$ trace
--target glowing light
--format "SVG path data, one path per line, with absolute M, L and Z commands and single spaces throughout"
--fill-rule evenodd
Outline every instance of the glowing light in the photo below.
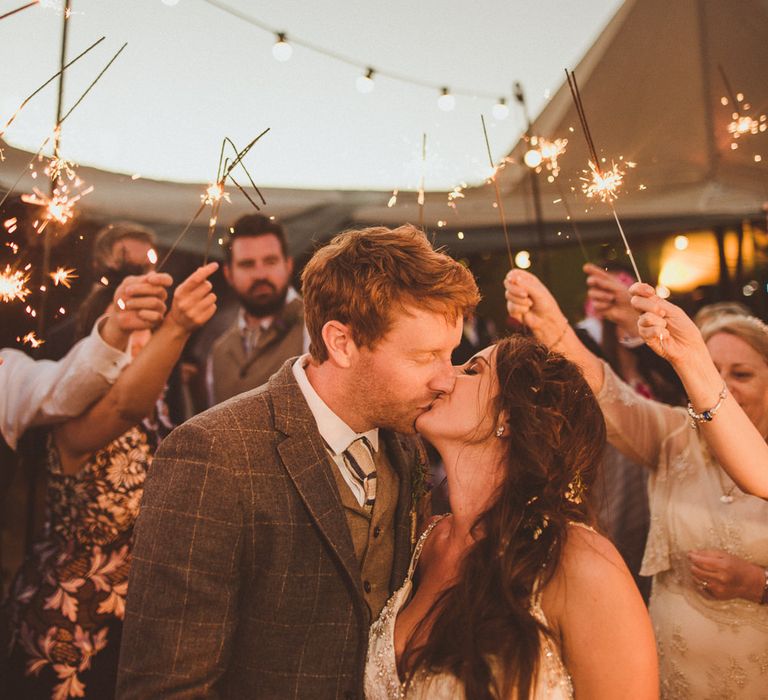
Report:
M 529 251 L 522 250 L 515 254 L 515 265 L 519 268 L 523 269 L 527 269 L 531 267 L 531 262 L 530 255 Z
M 542 161 L 542 155 L 540 151 L 536 148 L 532 148 L 527 151 L 524 156 L 524 161 L 526 165 L 530 168 L 536 168 L 540 166 Z
M 116 302 L 117 306 L 122 310 L 126 310 L 126 304 L 125 302 L 122 298 L 118 298 Z
M 4 302 L 10 302 L 18 299 L 22 301 L 32 292 L 26 285 L 30 278 L 30 275 L 24 271 L 17 270 L 13 270 L 10 265 L 6 265 L 5 270 L 0 275 L 0 300 Z
M 568 143 L 568 139 L 555 139 L 553 142 L 545 139 L 538 139 L 539 149 L 542 158 L 548 170 L 551 171 L 553 177 L 558 177 L 560 170 L 558 163 L 558 158 L 564 154 Z
M 450 93 L 448 88 L 445 87 L 441 89 L 441 94 L 437 102 L 439 109 L 446 112 L 452 111 L 455 107 L 456 101 L 454 96 Z
M 150 248 L 147 253 L 147 258 L 149 262 L 153 265 L 157 264 L 158 258 L 157 252 L 152 248 Z
M 386 207 L 391 208 L 395 206 L 397 202 L 398 193 L 398 189 L 394 189 L 391 196 L 388 202 Z
M 497 120 L 501 121 L 506 119 L 509 115 L 510 111 L 505 98 L 500 98 L 498 102 L 493 106 L 492 111 L 493 117 Z
M 223 199 L 229 202 L 231 201 L 228 193 L 224 189 L 223 183 L 220 182 L 216 183 L 211 183 L 206 190 L 204 194 L 201 195 L 201 200 L 204 204 L 212 206 Z
M 582 190 L 588 198 L 598 198 L 607 203 L 618 198 L 618 192 L 623 183 L 624 173 L 617 164 L 613 163 L 610 169 L 601 172 L 591 161 L 589 163 L 590 171 L 583 171 L 587 177 L 579 178 L 583 181 Z
M 35 187 L 32 195 L 26 194 L 21 196 L 22 201 L 31 204 L 44 207 L 42 221 L 38 220 L 34 222 L 33 226 L 38 233 L 42 233 L 49 223 L 53 221 L 63 225 L 73 219 L 75 206 L 79 200 L 93 191 L 93 186 L 81 189 L 84 183 L 76 176 L 72 182 L 73 188 L 59 177 L 50 197 Z
M 272 52 L 273 56 L 277 61 L 284 62 L 288 61 L 292 57 L 293 48 L 287 41 L 285 33 L 277 33 L 277 42 L 273 45 Z
M 457 237 L 459 240 L 463 240 L 464 238 L 464 232 L 462 231 L 458 231 L 457 233 Z
M 7 230 L 8 234 L 13 234 L 17 229 L 17 218 L 13 217 L 4 221 L 3 224 L 4 228 Z
M 664 299 L 668 299 L 671 293 L 670 289 L 663 285 L 658 285 L 655 290 L 658 297 Z
M 456 211 L 457 209 L 457 204 L 456 200 L 461 199 L 465 197 L 463 190 L 466 185 L 462 184 L 463 185 L 456 186 L 452 191 L 448 193 L 447 198 L 447 205 Z
M 63 267 L 59 267 L 53 272 L 49 273 L 49 275 L 53 281 L 55 286 L 61 285 L 67 288 L 71 288 L 71 280 L 78 278 L 78 276 L 74 274 L 75 269 L 66 269 Z
M 99 280 L 101 284 L 105 286 L 109 286 L 109 281 L 107 277 L 103 276 Z
M 359 76 L 356 80 L 356 87 L 359 92 L 363 94 L 369 94 L 374 90 L 375 84 L 373 79 L 374 71 L 372 68 L 367 68 L 365 75 Z
M 762 156 L 760 155 L 755 155 L 754 158 L 754 162 L 761 162 L 762 160 Z
M 674 245 L 677 250 L 682 251 L 688 249 L 689 241 L 686 235 L 677 235 L 674 240 Z
M 736 118 L 729 123 L 727 127 L 728 131 L 734 138 L 738 138 L 743 135 L 750 134 L 757 134 L 759 130 L 760 125 L 758 121 L 747 115 L 743 115 Z
M 42 339 L 37 338 L 35 332 L 31 331 L 25 335 L 21 338 L 16 338 L 25 344 L 29 344 L 33 349 L 41 346 L 46 342 Z

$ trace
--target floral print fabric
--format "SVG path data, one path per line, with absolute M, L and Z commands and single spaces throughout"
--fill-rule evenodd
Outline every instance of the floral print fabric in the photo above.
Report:
M 10 603 L 15 632 L 14 644 L 24 652 L 26 675 L 54 673 L 51 699 L 56 700 L 88 696 L 82 674 L 91 669 L 93 658 L 109 644 L 119 642 L 109 638 L 109 632 L 124 615 L 133 527 L 139 511 L 144 482 L 154 451 L 147 434 L 139 427 L 134 427 L 93 456 L 75 476 L 63 474 L 50 438 L 47 453 L 48 484 L 46 524 L 43 537 L 33 548 L 14 582 Z

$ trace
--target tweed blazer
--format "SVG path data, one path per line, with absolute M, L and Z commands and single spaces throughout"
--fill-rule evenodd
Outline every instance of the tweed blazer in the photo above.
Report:
M 227 698 L 361 698 L 369 626 L 371 622 L 364 600 L 359 566 L 329 458 L 312 415 L 291 371 L 294 359 L 288 360 L 266 385 L 233 398 L 191 419 L 171 433 L 159 448 L 147 480 L 137 525 L 123 634 L 117 695 L 121 700 Z M 410 556 L 411 473 L 421 453 L 416 439 L 382 430 L 381 437 L 401 484 L 395 521 L 395 551 L 390 587 L 394 591 L 403 581 Z

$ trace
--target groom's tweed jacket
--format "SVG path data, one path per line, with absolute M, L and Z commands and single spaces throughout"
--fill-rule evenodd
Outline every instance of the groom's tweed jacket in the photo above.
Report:
M 148 477 L 137 527 L 121 652 L 118 698 L 123 699 L 230 698 L 240 700 L 262 698 L 360 698 L 370 620 L 364 600 L 359 566 L 331 465 L 313 417 L 294 378 L 290 359 L 267 384 L 219 405 L 180 426 L 161 444 Z M 404 579 L 410 556 L 411 473 L 420 452 L 414 439 L 382 431 L 382 440 L 393 467 L 400 474 L 400 490 L 395 522 L 395 551 L 390 587 L 394 590 Z

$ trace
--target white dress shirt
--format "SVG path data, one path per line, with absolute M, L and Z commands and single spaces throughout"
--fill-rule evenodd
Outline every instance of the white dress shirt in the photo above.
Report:
M 34 360 L 19 350 L 8 348 L 0 349 L 0 432 L 10 448 L 16 449 L 19 439 L 27 428 L 76 416 L 104 394 L 130 361 L 130 353 L 120 351 L 107 344 L 101 337 L 98 330 L 104 317 L 100 317 L 90 335 L 80 341 L 59 361 Z
M 306 354 L 297 359 L 292 368 L 294 376 L 316 422 L 320 435 L 325 441 L 328 452 L 359 504 L 364 505 L 366 497 L 362 484 L 353 477 L 344 461 L 343 453 L 352 442 L 362 437 L 367 439 L 376 454 L 379 448 L 379 432 L 376 428 L 361 434 L 354 431 L 340 418 L 334 413 L 317 393 L 306 375 L 305 366 L 309 361 L 310 355 Z

